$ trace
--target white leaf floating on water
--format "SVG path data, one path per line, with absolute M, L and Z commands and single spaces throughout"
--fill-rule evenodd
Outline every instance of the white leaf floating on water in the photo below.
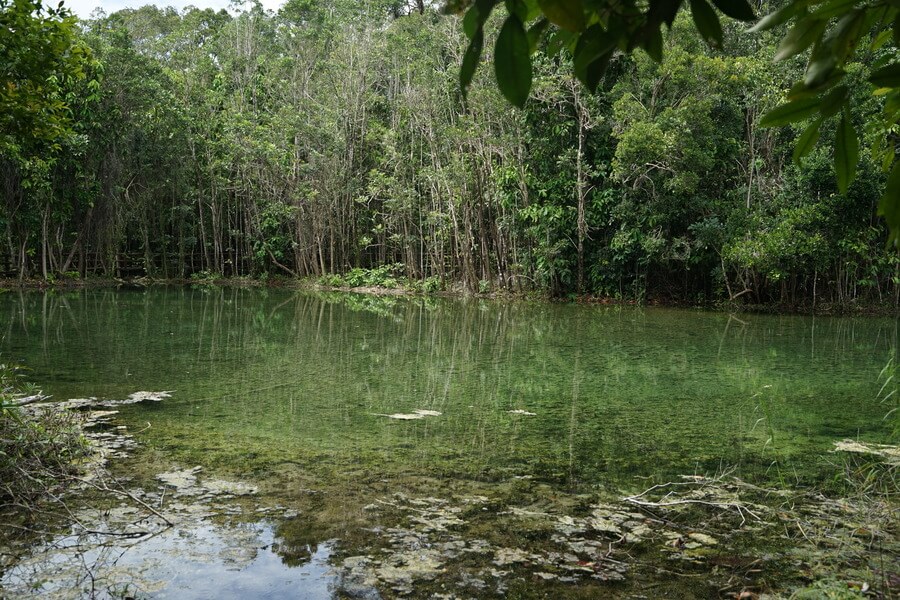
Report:
M 524 409 L 517 409 L 513 410 L 509 410 L 508 413 L 510 414 L 514 414 L 528 416 L 536 416 L 536 413 L 523 410 Z
M 443 413 L 433 410 L 417 409 L 410 413 L 403 413 L 385 414 L 377 413 L 373 416 L 381 416 L 393 419 L 402 420 L 415 420 L 422 419 L 426 417 L 432 417 L 441 416 Z

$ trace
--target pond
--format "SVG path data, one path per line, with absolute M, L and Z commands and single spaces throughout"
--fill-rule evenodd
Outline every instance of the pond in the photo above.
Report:
M 846 438 L 887 443 L 894 435 L 881 374 L 897 347 L 898 325 L 894 319 L 740 315 L 682 310 L 536 302 L 391 297 L 269 289 L 154 287 L 66 292 L 11 292 L 0 295 L 0 358 L 27 366 L 29 379 L 55 398 L 124 398 L 138 390 L 172 391 L 164 401 L 120 406 L 118 418 L 140 445 L 118 468 L 135 481 L 152 482 L 160 472 L 201 467 L 203 475 L 246 482 L 259 490 L 251 499 L 240 497 L 219 515 L 208 511 L 178 535 L 214 549 L 179 566 L 183 552 L 160 536 L 129 550 L 127 563 L 142 574 L 137 591 L 164 598 L 212 584 L 204 573 L 215 573 L 215 596 L 239 589 L 241 597 L 282 597 L 280 590 L 297 589 L 293 597 L 472 597 L 563 594 L 632 593 L 622 567 L 577 578 L 555 568 L 552 545 L 569 544 L 556 553 L 593 565 L 558 525 L 595 515 L 602 502 L 687 476 L 729 475 L 756 485 L 819 486 L 833 476 L 833 442 Z M 12 568 L 2 581 L 10 588 L 50 579 L 32 559 L 28 578 Z M 258 550 L 230 567 L 222 566 L 221 549 L 244 545 Z M 595 529 L 578 542 L 613 545 Z M 537 514 L 552 515 L 554 525 L 521 523 Z

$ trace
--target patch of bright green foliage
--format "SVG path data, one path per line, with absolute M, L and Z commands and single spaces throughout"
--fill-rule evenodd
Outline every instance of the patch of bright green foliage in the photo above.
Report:
M 331 274 L 320 277 L 317 281 L 319 285 L 329 287 L 344 287 L 351 288 L 374 287 L 390 289 L 404 289 L 420 293 L 434 293 L 443 289 L 443 283 L 440 277 L 432 276 L 420 280 L 408 278 L 403 275 L 405 267 L 402 263 L 392 263 L 373 268 L 364 268 L 356 267 L 343 274 Z

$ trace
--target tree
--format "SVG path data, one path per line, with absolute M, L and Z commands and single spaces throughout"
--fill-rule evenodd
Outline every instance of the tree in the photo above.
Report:
M 784 61 L 805 53 L 809 56 L 801 78 L 789 89 L 785 102 L 762 117 L 761 126 L 776 127 L 804 121 L 809 123 L 797 142 L 794 157 L 797 163 L 815 147 L 823 122 L 836 122 L 833 164 L 840 192 L 846 192 L 856 175 L 859 158 L 859 134 L 850 115 L 854 98 L 845 82 L 848 65 L 858 51 L 864 52 L 875 68 L 869 78 L 872 94 L 884 98 L 884 111 L 873 132 L 868 136 L 872 141 L 870 152 L 881 162 L 884 172 L 890 172 L 878 209 L 890 228 L 890 241 L 900 246 L 900 161 L 896 160 L 895 140 L 900 118 L 900 61 L 896 61 L 900 45 L 900 3 L 895 0 L 790 0 L 774 5 L 775 10 L 757 22 L 749 31 L 760 32 L 786 26 L 774 60 Z M 688 6 L 695 26 L 701 37 L 713 48 L 722 48 L 724 33 L 719 13 L 742 22 L 757 21 L 757 10 L 746 0 L 651 0 L 642 3 L 634 0 L 506 0 L 500 10 L 506 12 L 494 49 L 493 61 L 498 88 L 510 103 L 523 107 L 532 87 L 532 56 L 544 40 L 548 54 L 567 53 L 577 77 L 590 91 L 596 90 L 613 56 L 619 52 L 630 53 L 639 48 L 657 63 L 663 61 L 663 26 L 671 28 L 680 10 Z M 470 42 L 460 72 L 460 83 L 465 94 L 483 51 L 486 22 L 500 4 L 498 0 L 449 0 L 444 10 L 464 15 L 462 25 Z
M 72 123 L 67 103 L 66 92 L 77 81 L 84 78 L 86 69 L 90 63 L 90 52 L 77 40 L 76 19 L 65 10 L 61 1 L 58 8 L 42 8 L 39 0 L 0 0 L 0 155 L 22 163 L 48 149 L 59 150 L 64 139 L 72 133 Z

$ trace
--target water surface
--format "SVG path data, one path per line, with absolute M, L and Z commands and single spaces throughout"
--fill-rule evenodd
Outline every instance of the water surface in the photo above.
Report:
M 748 481 L 817 484 L 826 476 L 832 442 L 848 437 L 886 443 L 893 435 L 879 375 L 897 347 L 896 320 L 742 315 L 648 308 L 470 300 L 382 298 L 348 294 L 319 294 L 267 289 L 153 288 L 0 294 L 0 357 L 29 367 L 28 377 L 57 399 L 88 396 L 123 398 L 137 390 L 173 390 L 166 402 L 122 407 L 122 417 L 152 459 L 253 480 L 271 502 L 298 503 L 315 517 L 298 535 L 320 539 L 351 539 L 364 518 L 361 507 L 398 491 L 439 494 L 465 488 L 483 493 L 527 479 L 530 493 L 570 498 L 599 489 L 624 493 L 693 473 L 708 474 L 730 469 Z M 402 422 L 383 416 L 417 410 L 440 411 L 440 416 Z

